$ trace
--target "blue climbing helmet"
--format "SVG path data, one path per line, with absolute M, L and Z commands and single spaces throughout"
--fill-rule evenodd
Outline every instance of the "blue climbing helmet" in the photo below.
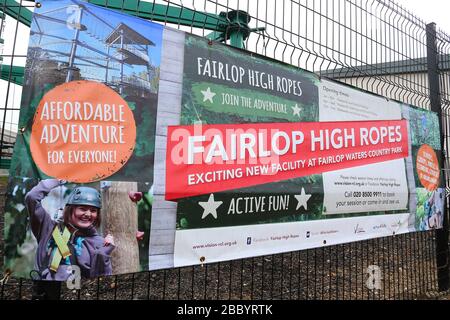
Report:
M 86 205 L 95 207 L 101 210 L 102 204 L 101 195 L 96 189 L 89 187 L 76 187 L 70 194 L 66 205 Z

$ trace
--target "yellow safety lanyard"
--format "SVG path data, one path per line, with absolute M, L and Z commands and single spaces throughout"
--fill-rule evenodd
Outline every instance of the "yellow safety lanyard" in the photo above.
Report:
M 67 244 L 69 242 L 71 234 L 67 227 L 64 227 L 62 234 L 59 229 L 57 225 L 51 234 L 57 246 L 54 251 L 53 256 L 51 260 L 50 269 L 55 272 L 58 270 L 61 260 L 61 259 L 65 259 L 71 255 L 70 249 Z

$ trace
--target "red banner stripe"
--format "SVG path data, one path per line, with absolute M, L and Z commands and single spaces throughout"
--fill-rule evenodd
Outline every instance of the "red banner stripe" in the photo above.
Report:
M 404 158 L 408 156 L 408 136 L 406 120 L 390 121 L 334 122 L 241 124 L 174 126 L 168 127 L 168 136 L 166 162 L 166 199 L 170 200 L 253 186 L 305 176 Z

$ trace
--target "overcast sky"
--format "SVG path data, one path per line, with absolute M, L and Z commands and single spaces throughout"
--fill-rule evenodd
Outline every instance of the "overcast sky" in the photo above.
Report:
M 450 34 L 450 1 L 446 0 L 393 0 L 396 2 L 400 4 L 400 5 L 428 23 L 433 22 L 437 23 L 437 27 L 448 34 Z

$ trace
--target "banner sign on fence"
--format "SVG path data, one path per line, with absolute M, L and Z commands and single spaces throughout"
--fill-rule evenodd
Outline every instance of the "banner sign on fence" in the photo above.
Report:
M 203 262 L 211 262 L 291 251 L 441 227 L 443 216 L 443 189 L 437 189 L 441 184 L 438 157 L 440 150 L 438 118 L 436 114 L 418 109 L 327 80 L 320 80 L 315 75 L 278 63 L 257 57 L 192 36 L 186 36 L 182 103 L 180 126 L 169 126 L 167 138 L 165 198 L 177 201 L 177 228 L 175 240 L 174 266 L 183 266 Z
M 438 118 L 436 114 L 317 77 L 312 73 L 153 23 L 76 0 L 46 0 L 34 13 L 18 134 L 11 169 L 5 213 L 5 268 L 25 278 L 33 271 L 42 279 L 64 281 L 71 275 L 75 264 L 84 278 L 206 263 L 292 251 L 442 227 L 444 194 L 439 160 L 441 149 Z

